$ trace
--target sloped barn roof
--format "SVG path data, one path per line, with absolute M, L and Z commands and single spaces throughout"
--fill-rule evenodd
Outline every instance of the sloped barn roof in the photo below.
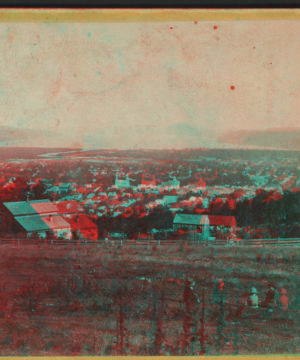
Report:
M 44 231 L 51 230 L 49 226 L 45 223 L 39 215 L 30 215 L 28 216 L 19 216 L 15 218 L 18 223 L 28 232 L 39 231 Z
M 176 215 L 173 222 L 175 224 L 197 225 L 201 225 L 207 223 L 208 223 L 207 218 L 207 216 L 203 215 L 185 214 L 176 214 Z
M 50 200 L 46 199 L 42 200 L 36 200 L 28 202 L 24 201 L 18 202 L 7 202 L 2 204 L 10 211 L 12 215 L 17 216 L 25 215 L 36 214 L 38 213 L 34 207 L 30 204 L 48 203 L 50 203 Z
M 86 215 L 82 214 L 77 214 L 79 215 L 74 215 L 64 216 L 64 218 L 70 225 L 72 230 L 78 230 L 95 229 L 97 228 L 96 224 L 89 219 Z
M 209 220 L 209 224 L 212 226 L 235 226 L 236 224 L 236 222 L 235 217 L 231 216 L 216 216 L 210 215 L 208 216 Z

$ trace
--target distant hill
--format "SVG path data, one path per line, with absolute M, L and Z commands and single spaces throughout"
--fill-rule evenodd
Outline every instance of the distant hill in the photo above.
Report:
M 57 148 L 51 148 L 19 147 L 0 147 L 0 160 L 3 161 L 10 160 L 27 159 L 25 160 L 32 159 L 37 159 L 41 160 L 43 159 L 37 156 L 50 153 L 59 153 L 72 150 L 76 150 L 77 149 Z
M 229 132 L 219 137 L 218 141 L 221 143 L 241 146 L 262 147 L 277 149 L 296 150 L 300 150 L 300 129 L 296 128 L 292 129 L 288 128 L 286 129 L 270 129 L 259 131 L 244 130 L 234 131 Z

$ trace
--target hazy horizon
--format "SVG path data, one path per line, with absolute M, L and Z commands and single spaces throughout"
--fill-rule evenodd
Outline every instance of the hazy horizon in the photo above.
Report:
M 0 79 L 0 147 L 27 147 L 141 150 L 200 148 L 248 148 L 300 149 L 297 137 L 300 132 L 300 92 L 298 60 L 300 56 L 300 24 L 296 21 L 199 21 L 201 22 L 155 23 L 34 24 L 0 23 L 1 72 Z M 275 132 L 282 132 L 285 136 L 277 136 Z

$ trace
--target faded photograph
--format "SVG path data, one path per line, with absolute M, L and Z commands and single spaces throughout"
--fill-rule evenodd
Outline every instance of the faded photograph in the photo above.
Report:
M 196 16 L 194 21 L 32 23 L 28 22 L 0 22 L 0 324 L 0 356 L 140 355 L 294 354 L 300 352 L 300 251 L 300 170 L 299 161 L 300 139 L 300 21 L 263 20 L 198 21 Z

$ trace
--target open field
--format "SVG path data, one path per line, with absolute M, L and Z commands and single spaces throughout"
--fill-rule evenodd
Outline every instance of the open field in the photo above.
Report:
M 296 353 L 300 351 L 299 338 L 300 316 L 299 311 L 298 286 L 300 251 L 291 248 L 237 249 L 189 247 L 138 247 L 127 245 L 122 247 L 78 248 L 24 246 L 12 248 L 4 246 L 0 247 L 0 271 L 1 277 L 0 355 L 116 355 L 120 354 L 137 355 L 150 355 L 215 354 L 217 350 L 222 354 L 238 353 L 242 354 L 257 353 Z M 256 315 L 243 306 L 245 295 L 250 287 L 255 286 L 262 299 L 265 295 L 267 281 L 271 281 L 279 288 L 283 287 L 288 291 L 289 309 L 276 311 L 268 318 L 264 309 L 260 309 Z M 225 322 L 220 329 L 223 337 L 218 343 L 217 335 L 220 331 L 216 306 L 213 302 L 213 290 L 216 278 L 224 278 L 228 301 L 225 305 Z M 194 304 L 191 319 L 187 311 L 187 300 L 184 295 L 186 277 L 195 279 L 194 291 L 200 302 Z

